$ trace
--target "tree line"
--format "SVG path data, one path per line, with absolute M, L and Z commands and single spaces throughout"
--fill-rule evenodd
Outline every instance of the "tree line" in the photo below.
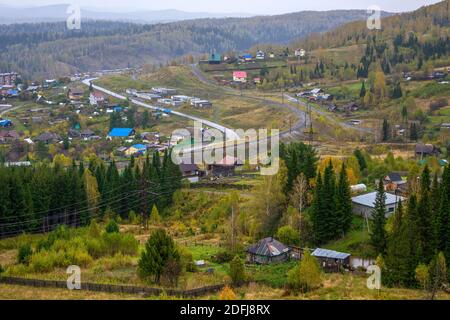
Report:
M 0 236 L 10 236 L 23 232 L 43 232 L 50 231 L 60 224 L 66 224 L 72 226 L 82 226 L 88 224 L 92 218 L 100 218 L 106 214 L 128 218 L 129 213 L 141 214 L 143 223 L 147 221 L 151 209 L 155 206 L 161 211 L 171 205 L 173 193 L 181 187 L 182 176 L 178 166 L 172 163 L 170 152 L 166 152 L 162 158 L 155 152 L 152 157 L 132 159 L 123 170 L 119 170 L 117 164 L 113 161 L 108 164 L 97 158 L 92 160 L 85 166 L 83 162 L 65 167 L 58 163 L 50 165 L 42 164 L 31 167 L 0 167 L 0 232 Z

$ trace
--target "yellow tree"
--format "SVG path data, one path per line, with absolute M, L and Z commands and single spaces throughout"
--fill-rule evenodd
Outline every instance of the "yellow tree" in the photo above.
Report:
M 83 174 L 83 178 L 86 192 L 88 206 L 90 213 L 91 216 L 95 216 L 98 212 L 98 205 L 100 198 L 100 193 L 98 187 L 97 179 L 92 174 L 89 169 L 86 168 Z

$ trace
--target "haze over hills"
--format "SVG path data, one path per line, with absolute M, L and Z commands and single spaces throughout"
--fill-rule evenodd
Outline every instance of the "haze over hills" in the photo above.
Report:
M 314 33 L 326 32 L 349 22 L 367 19 L 368 15 L 365 10 L 336 10 L 332 11 L 308 11 L 272 16 L 260 16 L 245 18 L 200 19 L 156 24 L 140 24 L 105 21 L 82 21 L 82 30 L 67 30 L 65 22 L 7 25 L 0 29 L 0 71 L 14 70 L 28 77 L 56 77 L 72 72 L 140 66 L 150 63 L 165 63 L 173 59 L 188 55 L 196 55 L 213 52 L 242 51 L 259 44 L 285 45 Z
M 249 17 L 253 15 L 246 13 L 220 13 L 198 12 L 188 12 L 172 9 L 166 10 L 144 11 L 117 12 L 105 10 L 85 8 L 81 7 L 81 19 L 96 20 L 123 21 L 141 23 L 154 23 L 169 22 L 185 20 L 209 18 L 242 17 Z M 0 5 L 0 24 L 23 23 L 52 22 L 65 21 L 69 15 L 67 14 L 68 4 L 60 4 L 58 5 L 53 5 L 33 7 L 23 7 L 19 8 Z

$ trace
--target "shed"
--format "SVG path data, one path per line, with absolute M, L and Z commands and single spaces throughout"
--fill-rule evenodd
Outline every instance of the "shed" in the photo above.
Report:
M 351 255 L 347 253 L 344 253 L 326 249 L 317 248 L 311 255 L 318 259 L 320 266 L 326 270 L 324 271 L 339 271 L 341 266 L 345 268 L 350 268 L 350 259 Z
M 248 248 L 247 253 L 247 262 L 257 264 L 266 264 L 284 262 L 290 258 L 290 253 L 291 249 L 287 246 L 276 240 L 272 237 L 268 237 L 259 241 L 258 243 Z

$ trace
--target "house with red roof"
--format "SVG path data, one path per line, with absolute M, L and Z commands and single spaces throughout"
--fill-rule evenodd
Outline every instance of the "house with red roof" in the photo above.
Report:
M 233 74 L 233 81 L 235 82 L 246 83 L 247 81 L 247 72 L 243 71 L 234 71 Z

